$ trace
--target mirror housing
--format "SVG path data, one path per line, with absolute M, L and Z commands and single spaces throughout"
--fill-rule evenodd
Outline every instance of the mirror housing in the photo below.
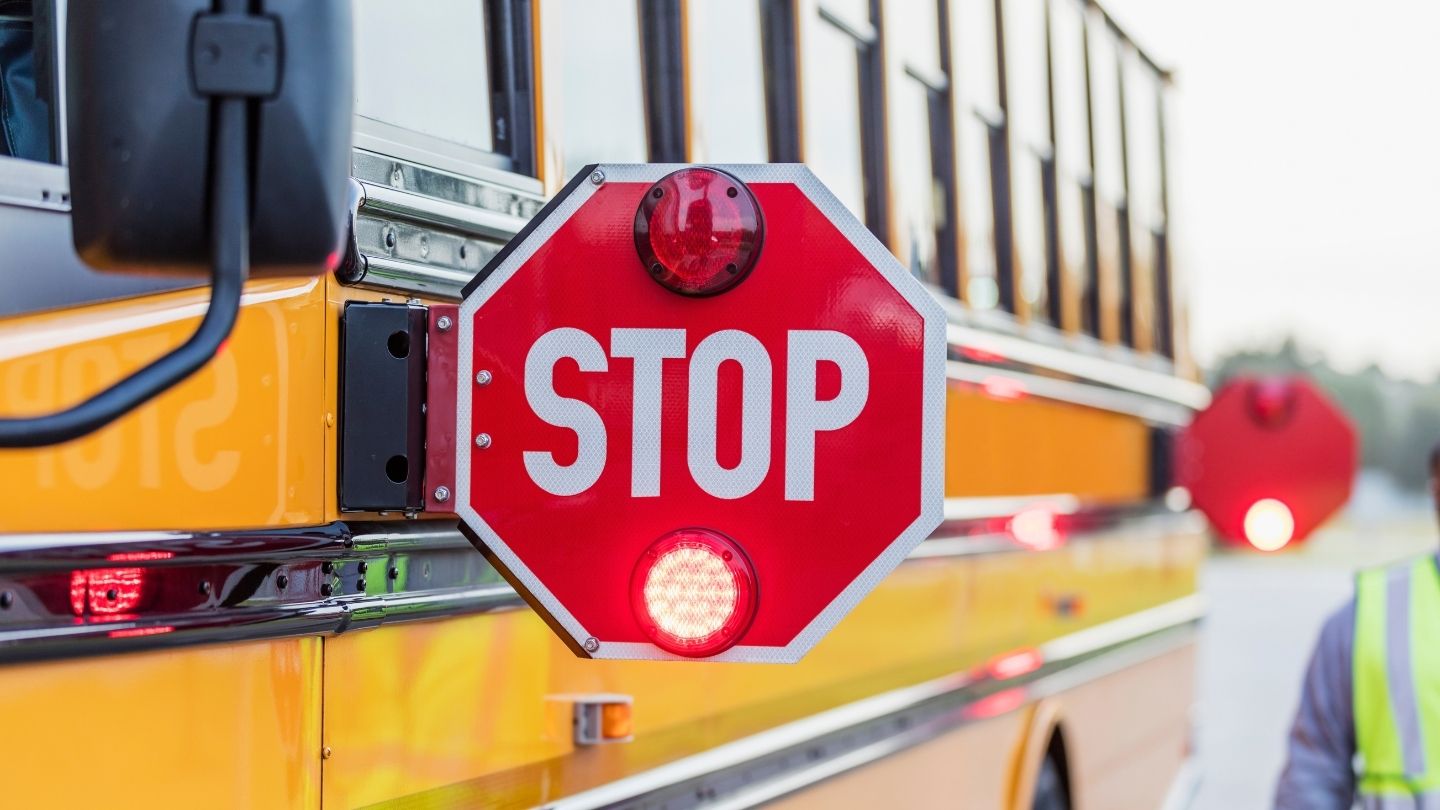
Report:
M 216 171 L 215 94 L 240 89 L 248 98 L 250 217 L 250 265 L 253 275 L 314 275 L 335 267 L 348 226 L 347 200 L 352 138 L 353 62 L 350 0 L 257 0 L 258 15 L 229 14 L 224 25 L 208 25 L 217 19 L 213 0 L 71 0 L 67 16 L 67 89 L 68 135 L 74 245 L 82 259 L 96 268 L 204 275 L 211 266 L 211 193 Z

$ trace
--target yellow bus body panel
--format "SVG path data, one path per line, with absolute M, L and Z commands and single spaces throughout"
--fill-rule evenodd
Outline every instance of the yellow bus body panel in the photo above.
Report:
M 319 808 L 322 641 L 314 637 L 10 666 L 0 669 L 0 711 L 7 733 L 0 738 L 0 778 L 6 807 L 143 807 L 188 809 L 200 806 L 275 808 Z
M 0 532 L 53 532 L 134 529 L 192 530 L 314 524 L 324 521 L 323 500 L 331 470 L 322 453 L 327 417 L 324 392 L 333 386 L 323 352 L 326 320 L 320 279 L 251 282 L 235 331 L 213 360 L 188 380 L 92 435 L 56 447 L 0 451 Z M 185 340 L 196 326 L 209 298 L 206 289 L 196 289 L 0 321 L 0 416 L 34 415 L 67 407 L 122 378 Z

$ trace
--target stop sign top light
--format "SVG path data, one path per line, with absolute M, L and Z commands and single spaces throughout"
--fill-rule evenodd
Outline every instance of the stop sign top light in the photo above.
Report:
M 1348 417 L 1306 378 L 1294 376 L 1265 378 L 1243 377 L 1228 382 L 1215 396 L 1211 405 L 1197 416 L 1183 435 L 1177 471 L 1179 482 L 1190 490 L 1193 501 L 1225 540 L 1270 552 L 1303 540 L 1348 501 L 1358 463 L 1357 437 Z
M 697 176 L 673 174 L 693 167 L 652 164 L 587 166 L 467 287 L 459 318 L 456 508 L 467 534 L 577 655 L 598 658 L 797 662 L 942 520 L 946 319 L 936 300 L 803 165 L 722 166 Z M 654 205 L 662 185 L 732 219 L 697 223 L 703 236 L 642 232 L 640 228 L 695 221 L 705 207 L 672 212 Z M 683 252 L 711 244 L 733 252 L 744 261 L 688 262 Z

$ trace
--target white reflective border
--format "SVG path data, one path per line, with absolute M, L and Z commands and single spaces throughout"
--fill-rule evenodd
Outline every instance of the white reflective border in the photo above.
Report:
M 739 645 L 715 656 L 699 660 L 673 655 L 648 642 L 619 642 L 596 638 L 600 645 L 589 656 L 603 659 L 794 663 L 820 641 L 852 608 L 911 553 L 943 521 L 947 336 L 947 318 L 942 308 L 921 283 L 909 273 L 877 238 L 803 164 L 708 165 L 731 174 L 744 183 L 788 183 L 796 186 L 875 269 L 907 300 L 924 321 L 922 456 L 918 517 L 785 647 Z M 599 188 L 587 179 L 575 186 L 461 304 L 458 367 L 456 510 L 464 524 L 474 531 L 516 580 L 513 584 L 529 593 L 570 637 L 574 649 L 581 650 L 592 636 L 472 507 L 469 474 L 473 443 L 471 426 L 473 358 L 463 347 L 472 346 L 474 315 Z M 606 182 L 652 183 L 691 164 L 600 164 Z

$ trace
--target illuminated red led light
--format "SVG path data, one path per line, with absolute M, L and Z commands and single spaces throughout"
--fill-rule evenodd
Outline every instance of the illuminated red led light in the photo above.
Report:
M 1295 522 L 1293 514 L 1287 505 L 1278 499 L 1266 498 L 1257 501 L 1250 506 L 1244 518 L 1243 527 L 1247 541 L 1259 551 L 1278 551 L 1290 543 L 1294 536 Z
M 703 529 L 684 529 L 665 535 L 644 551 L 631 577 L 631 607 L 642 630 L 656 645 L 669 652 L 689 657 L 705 657 L 717 654 L 736 644 L 753 619 L 757 602 L 757 586 L 752 566 L 738 545 L 718 533 Z
M 754 266 L 763 242 L 764 226 L 760 208 L 748 188 L 736 178 L 715 169 L 698 167 L 679 170 L 661 179 L 648 190 L 635 216 L 634 234 L 637 251 L 648 273 L 661 285 L 681 295 L 706 296 L 723 293 L 743 281 Z
M 985 395 L 991 398 L 999 400 L 1017 400 L 1025 398 L 1028 394 L 1028 390 L 1024 383 L 1013 378 L 1000 375 L 992 375 L 981 380 L 980 386 Z
M 999 656 L 992 660 L 987 668 L 990 675 L 998 680 L 1007 680 L 1025 675 L 1038 670 L 1043 664 L 1043 656 L 1039 651 L 1033 648 L 1027 648 L 1018 650 Z
M 1058 526 L 1055 513 L 1048 508 L 1032 507 L 1019 512 L 1010 519 L 1008 528 L 1011 535 L 1018 543 L 1036 551 L 1042 551 L 1056 548 L 1063 544 L 1064 538 Z
M 77 617 L 87 613 L 110 616 L 132 613 L 138 606 L 142 598 L 146 571 L 139 568 L 105 568 L 103 569 L 77 570 L 71 572 L 70 596 L 72 611 Z

